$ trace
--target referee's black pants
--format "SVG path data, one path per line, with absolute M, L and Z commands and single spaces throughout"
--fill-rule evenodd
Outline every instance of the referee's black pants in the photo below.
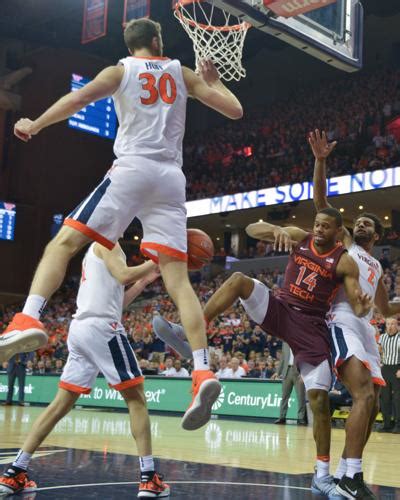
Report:
M 400 365 L 382 365 L 382 374 L 387 386 L 382 388 L 381 393 L 381 410 L 383 417 L 384 427 L 391 427 L 392 416 L 393 418 L 394 416 L 395 426 L 400 428 L 400 378 L 396 377 L 396 372 L 400 370 Z

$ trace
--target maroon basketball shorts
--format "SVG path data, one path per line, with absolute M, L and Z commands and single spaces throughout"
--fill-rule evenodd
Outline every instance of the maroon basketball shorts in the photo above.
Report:
M 294 354 L 296 363 L 299 368 L 307 390 L 318 389 L 329 391 L 332 383 L 332 375 L 330 362 L 331 356 L 330 350 L 329 333 L 325 320 L 321 318 L 304 313 L 290 305 L 286 302 L 272 295 L 268 287 L 258 280 L 254 280 L 254 289 L 248 300 L 241 300 L 242 305 L 251 319 L 261 326 L 264 331 L 283 340 L 288 343 Z

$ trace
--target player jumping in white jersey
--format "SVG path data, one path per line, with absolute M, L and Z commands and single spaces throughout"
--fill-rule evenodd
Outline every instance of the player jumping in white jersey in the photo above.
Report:
M 136 441 L 140 462 L 141 476 L 138 497 L 156 498 L 169 496 L 169 487 L 155 471 L 152 449 L 150 423 L 144 392 L 143 377 L 121 321 L 123 307 L 129 304 L 146 286 L 159 276 L 157 266 L 151 261 L 136 267 L 127 267 L 124 253 L 118 244 L 110 251 L 94 242 L 89 248 L 83 261 L 81 282 L 77 297 L 77 310 L 70 325 L 68 337 L 69 356 L 61 377 L 58 391 L 53 401 L 35 422 L 16 458 L 0 478 L 0 495 L 33 492 L 37 487 L 36 483 L 28 478 L 27 471 L 31 457 L 55 426 L 72 408 L 81 395 L 90 393 L 100 371 L 103 374 L 109 385 L 121 393 L 129 410 L 132 435 Z M 124 292 L 124 286 L 136 282 L 131 288 Z
M 182 171 L 182 142 L 185 129 L 186 101 L 189 96 L 197 99 L 209 107 L 232 119 L 240 119 L 243 113 L 241 103 L 221 82 L 212 61 L 203 61 L 199 76 L 178 61 L 162 57 L 163 47 L 160 25 L 149 19 L 140 19 L 129 22 L 124 32 L 124 39 L 131 56 L 120 60 L 118 65 L 106 68 L 84 87 L 63 97 L 36 120 L 20 119 L 15 126 L 15 135 L 26 142 L 46 127 L 66 119 L 90 103 L 112 94 L 119 122 L 119 127 L 114 149 L 117 159 L 103 181 L 66 219 L 63 227 L 54 239 L 48 244 L 34 277 L 30 292 L 22 313 L 18 313 L 0 338 L 0 359 L 7 359 L 17 352 L 35 350 L 46 343 L 47 336 L 39 318 L 44 305 L 61 283 L 70 259 L 93 239 L 110 250 L 134 217 L 139 217 L 143 227 L 142 252 L 158 263 L 167 290 L 177 307 L 194 354 L 193 389 L 193 402 L 183 417 L 182 426 L 190 431 L 204 425 L 210 418 L 212 405 L 218 396 L 221 386 L 210 369 L 204 321 L 200 304 L 190 284 L 187 269 L 187 247 L 185 193 L 185 177 Z
M 344 291 L 340 289 L 333 303 L 329 318 L 329 324 L 331 332 L 333 361 L 339 376 L 351 394 L 353 401 L 352 410 L 346 423 L 346 439 L 343 454 L 335 477 L 338 481 L 337 491 L 348 498 L 376 498 L 364 483 L 362 471 L 362 454 L 369 437 L 379 409 L 379 394 L 380 386 L 385 384 L 381 373 L 379 352 L 375 337 L 375 330 L 370 323 L 372 312 L 365 317 L 359 318 L 355 316 L 345 296 Z M 373 247 L 382 237 L 383 228 L 378 216 L 366 212 L 356 218 L 352 236 L 345 227 L 341 239 L 358 266 L 360 273 L 359 281 L 362 291 L 372 297 L 376 305 L 384 316 L 400 314 L 400 303 L 389 303 L 388 295 L 382 279 L 382 269 L 379 261 L 371 255 Z M 310 134 L 309 142 L 315 157 L 314 182 L 314 201 L 317 211 L 332 206 L 327 202 L 326 183 L 326 159 L 337 143 L 327 143 L 326 134 L 317 130 Z

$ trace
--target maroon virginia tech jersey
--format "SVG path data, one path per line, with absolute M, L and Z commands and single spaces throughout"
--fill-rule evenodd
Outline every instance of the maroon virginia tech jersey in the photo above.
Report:
M 335 295 L 342 280 L 336 276 L 336 268 L 341 256 L 346 250 L 341 243 L 337 243 L 335 247 L 327 253 L 323 254 L 318 254 L 314 246 L 314 239 L 312 234 L 308 234 L 306 238 L 297 244 L 289 258 L 289 262 L 284 277 L 284 285 L 280 291 L 279 298 L 282 299 L 290 305 L 308 314 L 325 318 L 326 313 L 329 311 L 331 303 Z

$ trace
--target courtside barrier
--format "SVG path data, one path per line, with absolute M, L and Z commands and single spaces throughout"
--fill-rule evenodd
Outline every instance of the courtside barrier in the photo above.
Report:
M 278 418 L 282 391 L 282 382 L 275 381 L 251 379 L 233 380 L 221 380 L 222 390 L 212 412 L 216 415 L 236 417 L 269 418 Z M 147 376 L 145 382 L 145 392 L 149 410 L 164 412 L 184 413 L 191 401 L 191 380 L 178 378 L 153 376 Z M 25 403 L 49 403 L 57 391 L 59 376 L 45 375 L 27 375 L 25 382 Z M 125 403 L 118 391 L 109 388 L 104 378 L 98 377 L 90 395 L 81 395 L 76 404 L 84 407 L 119 408 L 125 408 Z M 287 419 L 296 419 L 298 406 L 294 390 L 288 404 Z M 0 374 L 0 400 L 5 401 L 8 389 L 6 374 Z M 18 393 L 18 384 L 14 388 L 14 401 L 17 401 Z

